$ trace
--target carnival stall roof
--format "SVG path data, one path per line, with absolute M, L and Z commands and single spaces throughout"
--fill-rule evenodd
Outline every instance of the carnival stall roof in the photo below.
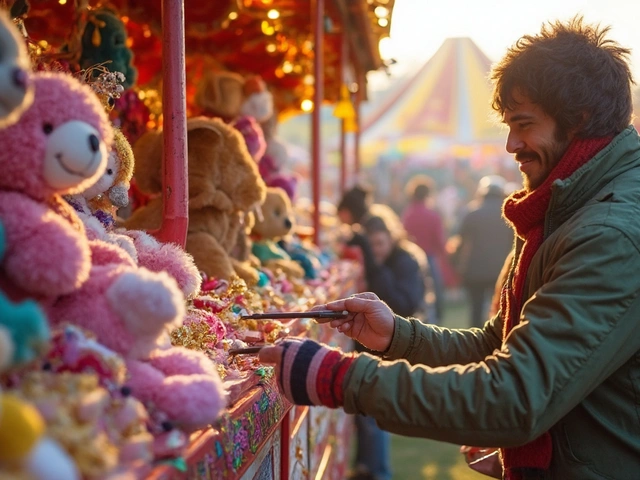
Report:
M 475 155 L 492 155 L 503 150 L 504 134 L 498 122 L 492 115 L 490 107 L 491 87 L 488 77 L 491 61 L 470 38 L 449 38 L 413 77 L 403 84 L 376 110 L 364 119 L 362 127 L 362 159 L 365 164 L 375 163 L 383 154 L 425 162 L 444 157 L 471 157 Z
M 186 64 L 188 92 L 187 99 L 192 98 L 194 86 L 204 70 L 223 69 L 243 74 L 259 74 L 274 92 L 279 111 L 300 108 L 304 100 L 313 98 L 313 36 L 311 28 L 314 12 L 310 0 L 218 0 L 213 2 L 189 1 L 184 4 Z M 134 62 L 138 72 L 138 86 L 158 86 L 161 80 L 162 62 L 161 33 L 161 0 L 57 0 L 30 0 L 31 8 L 25 20 L 26 29 L 33 39 L 57 50 L 62 45 L 73 46 L 84 25 L 94 20 L 91 13 L 100 7 L 111 8 L 120 15 L 126 26 L 129 46 L 136 54 Z M 344 35 L 349 46 L 349 63 L 362 74 L 380 68 L 382 64 L 378 49 L 378 41 L 389 34 L 394 0 L 332 0 L 326 2 L 324 21 L 324 58 L 325 100 L 338 100 L 341 82 L 341 49 Z

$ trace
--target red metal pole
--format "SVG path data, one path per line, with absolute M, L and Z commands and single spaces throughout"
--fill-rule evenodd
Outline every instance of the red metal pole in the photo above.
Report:
M 340 144 L 340 191 L 341 195 L 345 191 L 346 187 L 348 171 L 347 166 L 347 161 L 346 128 L 346 125 L 344 117 L 341 121 Z M 341 83 L 341 90 L 340 94 L 342 97 L 342 86 L 346 79 L 345 72 L 348 60 L 347 40 L 346 33 L 343 33 L 341 40 L 340 77 Z
M 163 147 L 163 220 L 161 228 L 156 235 L 158 239 L 164 242 L 172 242 L 184 247 L 188 224 L 188 188 L 186 110 L 185 38 L 184 21 L 184 0 L 162 0 L 162 21 L 163 43 L 162 47 L 163 63 Z
M 314 11 L 315 15 L 313 28 L 314 34 L 314 105 L 312 115 L 312 197 L 314 208 L 313 214 L 314 242 L 319 245 L 320 215 L 321 177 L 321 134 L 320 130 L 321 120 L 321 109 L 324 96 L 324 77 L 323 73 L 324 37 L 324 0 L 315 0 L 315 7 Z
M 354 174 L 358 177 L 361 167 L 360 146 L 361 148 L 361 105 L 363 97 L 363 90 L 365 87 L 365 79 L 362 73 L 358 72 L 357 79 L 358 88 L 355 94 L 355 105 L 354 105 L 357 128 L 356 130 L 354 144 L 355 142 L 354 151 Z
M 347 156 L 347 152 L 346 131 L 345 126 L 346 122 L 345 119 L 341 119 L 340 146 L 340 192 L 343 193 L 345 192 L 347 181 L 347 163 L 348 161 Z

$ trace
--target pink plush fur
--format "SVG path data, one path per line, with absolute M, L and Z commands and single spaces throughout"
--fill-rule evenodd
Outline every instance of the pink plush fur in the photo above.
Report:
M 71 78 L 60 74 L 42 73 L 33 76 L 35 93 L 33 104 L 23 114 L 18 122 L 0 131 L 0 219 L 6 227 L 7 241 L 7 253 L 0 269 L 5 282 L 21 288 L 27 295 L 51 297 L 73 291 L 87 279 L 90 266 L 89 247 L 82 239 L 82 223 L 68 222 L 66 206 L 56 195 L 75 191 L 89 185 L 100 173 L 100 168 L 107 160 L 100 156 L 112 143 L 112 135 L 104 110 L 90 89 Z M 86 149 L 90 163 L 72 180 L 51 184 L 56 175 L 47 175 L 45 160 L 60 152 L 50 152 L 57 132 L 64 131 L 73 120 L 77 131 L 94 134 L 98 143 L 96 152 L 91 152 L 88 136 L 77 139 Z
M 184 297 L 170 276 L 139 268 L 131 257 L 119 247 L 87 238 L 83 224 L 70 206 L 60 198 L 62 194 L 74 194 L 89 186 L 101 173 L 112 138 L 110 127 L 101 105 L 91 90 L 65 74 L 41 73 L 34 75 L 35 93 L 34 103 L 16 124 L 0 132 L 0 219 L 6 228 L 7 252 L 0 266 L 0 281 L 23 288 L 28 294 L 40 298 L 53 323 L 71 322 L 92 331 L 103 344 L 123 355 L 132 369 L 130 385 L 140 400 L 152 401 L 173 421 L 191 427 L 202 426 L 215 420 L 224 404 L 223 390 L 213 364 L 203 353 L 175 348 L 170 345 L 169 330 L 181 324 L 184 316 Z M 154 374 L 142 377 L 136 373 L 142 368 Z
M 134 244 L 139 265 L 155 272 L 165 271 L 174 278 L 185 297 L 194 297 L 199 291 L 201 286 L 202 278 L 192 256 L 175 244 L 159 242 L 154 238 L 142 231 L 138 230 L 117 229 L 112 233 L 132 239 Z

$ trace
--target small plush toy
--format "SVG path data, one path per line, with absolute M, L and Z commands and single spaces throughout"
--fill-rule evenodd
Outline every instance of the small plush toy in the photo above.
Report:
M 132 65 L 133 57 L 132 51 L 127 45 L 127 33 L 123 22 L 115 13 L 105 9 L 89 11 L 87 24 L 82 36 L 80 63 L 81 68 L 86 69 L 99 64 L 104 64 L 111 72 L 121 72 L 126 77 L 122 85 L 127 89 L 134 85 L 137 79 L 137 69 Z
M 134 155 L 130 145 L 122 133 L 116 128 L 114 138 L 114 145 L 109 155 L 107 166 L 104 173 L 94 185 L 75 195 L 64 197 L 74 208 L 83 222 L 89 238 L 105 241 L 116 245 L 125 250 L 138 265 L 157 272 L 166 270 L 177 282 L 185 297 L 192 297 L 198 293 L 201 282 L 201 276 L 191 256 L 177 245 L 159 242 L 143 231 L 114 228 L 116 209 L 128 205 L 128 190 L 134 167 Z
M 209 72 L 204 75 L 197 88 L 194 100 L 197 107 L 201 110 L 202 114 L 211 117 L 218 117 L 227 122 L 233 121 L 240 113 L 245 97 L 243 89 L 244 85 L 244 80 L 242 76 L 232 72 L 222 71 L 217 72 Z
M 247 262 L 238 261 L 230 257 L 246 214 L 264 199 L 265 186 L 258 173 L 256 164 L 250 157 L 239 133 L 219 119 L 199 117 L 188 120 L 189 222 L 186 246 L 186 251 L 192 255 L 198 268 L 211 278 L 229 279 L 236 274 L 250 283 L 256 283 L 259 278 L 258 271 Z M 152 189 L 146 193 L 157 193 L 160 184 L 161 160 L 161 134 L 152 133 L 140 139 L 134 146 L 136 157 L 136 178 L 140 178 L 139 187 Z M 145 206 L 137 210 L 124 224 L 129 229 L 155 229 L 160 227 L 162 212 L 162 197 L 156 197 Z
M 196 91 L 195 102 L 203 115 L 221 119 L 235 128 L 243 135 L 248 152 L 257 163 L 264 154 L 266 146 L 264 136 L 258 119 L 254 115 L 264 118 L 273 110 L 273 102 L 271 96 L 260 77 L 250 77 L 247 81 L 241 76 L 231 72 L 220 71 L 207 73 L 200 82 Z
M 29 77 L 30 63 L 24 41 L 4 11 L 0 11 L 0 49 L 3 55 L 0 59 L 0 127 L 6 126 L 15 122 L 23 111 L 31 104 L 33 97 L 33 91 Z
M 264 81 L 258 76 L 251 76 L 246 79 L 243 86 L 244 100 L 240 109 L 240 114 L 252 117 L 259 123 L 263 123 L 274 115 L 273 106 L 273 96 L 268 90 Z
M 252 249 L 253 253 L 268 269 L 282 269 L 289 277 L 300 278 L 304 276 L 304 271 L 300 265 L 291 259 L 288 253 L 276 243 L 291 231 L 294 225 L 293 212 L 290 200 L 284 190 L 274 187 L 268 187 L 266 198 L 261 207 L 262 213 L 262 218 L 258 218 L 252 231 L 253 245 Z

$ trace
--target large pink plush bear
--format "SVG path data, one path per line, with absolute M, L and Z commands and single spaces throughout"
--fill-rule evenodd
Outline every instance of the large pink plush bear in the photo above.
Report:
M 93 183 L 102 173 L 112 139 L 112 132 L 106 115 L 92 90 L 65 74 L 41 73 L 34 76 L 35 95 L 33 104 L 14 125 L 0 131 L 0 219 L 6 227 L 7 252 L 0 266 L 0 273 L 5 285 L 15 285 L 28 295 L 38 298 L 46 309 L 52 323 L 71 322 L 94 332 L 100 342 L 124 356 L 131 376 L 129 383 L 135 396 L 185 429 L 203 426 L 215 420 L 224 406 L 224 394 L 214 365 L 203 353 L 170 346 L 169 330 L 180 325 L 184 316 L 184 299 L 174 280 L 164 273 L 156 273 L 137 267 L 127 254 L 117 246 L 87 239 L 82 223 L 73 210 L 60 196 L 79 192 Z

